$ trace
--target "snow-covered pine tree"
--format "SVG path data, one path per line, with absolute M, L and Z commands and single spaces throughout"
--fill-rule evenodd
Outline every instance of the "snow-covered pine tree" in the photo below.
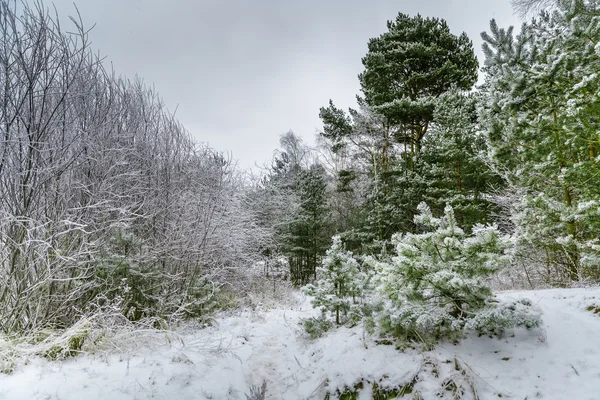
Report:
M 540 323 L 539 315 L 529 302 L 525 301 L 498 308 L 494 297 L 487 283 L 487 278 L 505 266 L 509 260 L 504 251 L 510 244 L 510 240 L 501 235 L 496 226 L 474 225 L 471 235 L 467 235 L 458 225 L 451 206 L 447 206 L 442 217 L 436 219 L 425 202 L 418 205 L 419 214 L 415 218 L 416 225 L 426 232 L 416 234 L 410 233 L 394 235 L 393 240 L 397 254 L 390 262 L 378 262 L 377 291 L 389 300 L 389 306 L 380 316 L 380 325 L 383 330 L 407 339 L 433 341 L 446 337 L 456 339 L 466 328 L 489 332 L 515 326 L 535 327 Z
M 514 205 L 513 220 L 516 226 L 517 250 L 522 254 L 534 254 L 548 283 L 554 284 L 590 278 L 600 279 L 598 238 L 600 234 L 600 178 L 598 171 L 600 142 L 597 133 L 600 129 L 600 121 L 597 117 L 600 107 L 600 60 L 597 44 L 600 40 L 600 12 L 596 1 L 559 1 L 557 9 L 550 13 L 546 12 L 522 27 L 520 34 L 514 37 L 511 29 L 501 29 L 492 21 L 489 34 L 483 34 L 487 77 L 481 92 L 480 120 L 489 142 L 496 168 L 520 195 L 520 201 Z
M 359 302 L 363 295 L 363 289 L 366 282 L 366 274 L 360 270 L 359 262 L 353 257 L 351 252 L 344 250 L 340 236 L 335 236 L 331 247 L 327 252 L 321 266 L 317 268 L 318 281 L 314 284 L 309 284 L 302 289 L 305 293 L 313 297 L 312 306 L 320 308 L 324 316 L 328 315 L 334 317 L 337 325 L 343 324 L 349 321 L 356 321 L 359 317 Z

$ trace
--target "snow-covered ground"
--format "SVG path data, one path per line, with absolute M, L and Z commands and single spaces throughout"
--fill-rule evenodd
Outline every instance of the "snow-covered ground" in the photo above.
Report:
M 32 358 L 18 365 L 11 375 L 0 374 L 0 399 L 111 399 L 245 399 L 251 387 L 267 382 L 267 399 L 323 399 L 326 393 L 364 382 L 359 399 L 371 399 L 371 384 L 375 382 L 381 387 L 413 384 L 413 394 L 419 392 L 423 399 L 452 398 L 452 389 L 462 391 L 464 399 L 600 399 L 600 315 L 589 306 L 600 305 L 600 289 L 555 289 L 540 291 L 503 293 L 501 297 L 529 297 L 541 307 L 544 313 L 544 330 L 518 331 L 501 340 L 484 337 L 469 337 L 458 345 L 444 344 L 422 355 L 414 351 L 400 352 L 390 345 L 377 345 L 360 327 L 336 329 L 323 338 L 313 341 L 303 336 L 298 320 L 315 314 L 307 300 L 299 298 L 295 305 L 264 311 L 248 311 L 219 319 L 214 327 L 180 334 L 181 340 L 170 340 L 161 346 L 112 355 L 85 355 L 59 362 L 50 362 L 40 358 Z

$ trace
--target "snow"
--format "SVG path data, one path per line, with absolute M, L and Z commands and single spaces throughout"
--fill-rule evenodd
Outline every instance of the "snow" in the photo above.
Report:
M 493 393 L 503 393 L 503 398 L 520 399 L 597 399 L 600 388 L 600 349 L 597 335 L 600 331 L 600 317 L 587 309 L 591 305 L 596 304 L 600 305 L 600 289 L 555 289 L 538 291 L 503 293 L 501 297 L 508 299 L 529 298 L 543 309 L 544 331 L 516 331 L 514 337 L 508 337 L 503 340 L 469 337 L 457 346 L 440 346 L 437 352 L 438 356 L 447 357 L 457 354 L 472 368 L 479 378 L 480 393 L 486 393 L 482 398 L 493 398 Z
M 162 346 L 114 354 L 91 354 L 54 362 L 39 358 L 30 358 L 18 364 L 12 374 L 0 374 L 0 399 L 111 399 L 245 399 L 251 387 L 267 382 L 267 399 L 323 399 L 327 391 L 352 387 L 362 380 L 364 384 L 359 399 L 371 399 L 370 385 L 375 382 L 381 387 L 410 384 L 417 375 L 414 388 L 425 398 L 451 398 L 451 392 L 443 388 L 448 379 L 464 379 L 463 398 L 475 398 L 468 386 L 472 385 L 479 399 L 584 399 L 597 399 L 600 388 L 600 348 L 598 344 L 600 317 L 590 306 L 600 306 L 600 288 L 590 289 L 558 289 L 522 292 L 505 292 L 499 296 L 506 299 L 530 298 L 544 310 L 544 330 L 517 330 L 503 339 L 470 336 L 457 345 L 445 343 L 423 354 L 413 350 L 399 351 L 392 345 L 376 344 L 360 325 L 353 328 L 339 328 L 316 340 L 307 339 L 298 324 L 301 319 L 316 314 L 308 299 L 298 294 L 295 304 L 264 311 L 245 311 L 218 318 L 215 326 L 204 329 L 183 330 L 179 333 L 181 340 L 165 340 Z

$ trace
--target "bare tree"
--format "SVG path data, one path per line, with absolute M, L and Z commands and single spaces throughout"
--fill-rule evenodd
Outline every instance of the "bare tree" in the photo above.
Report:
M 130 81 L 104 69 L 101 58 L 89 50 L 88 34 L 79 18 L 72 18 L 68 33 L 40 2 L 24 6 L 18 15 L 14 1 L 0 0 L 0 218 L 0 325 L 4 331 L 22 331 L 48 326 L 69 326 L 83 314 L 106 304 L 117 305 L 129 319 L 152 318 L 170 319 L 207 312 L 211 298 L 221 286 L 241 290 L 248 266 L 260 258 L 261 243 L 269 239 L 270 230 L 260 224 L 248 189 L 228 157 L 194 143 L 187 131 L 166 108 L 157 93 L 138 79 Z

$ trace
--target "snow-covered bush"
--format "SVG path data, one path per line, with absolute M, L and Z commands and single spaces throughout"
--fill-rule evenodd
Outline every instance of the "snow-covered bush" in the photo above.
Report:
M 124 315 L 133 320 L 156 318 L 173 321 L 190 316 L 206 317 L 214 303 L 214 287 L 226 287 L 232 294 L 245 293 L 244 269 L 261 258 L 260 250 L 271 246 L 274 229 L 262 223 L 260 205 L 255 203 L 246 175 L 240 172 L 230 157 L 197 142 L 165 107 L 159 95 L 139 80 L 131 81 L 106 72 L 101 58 L 91 50 L 88 31 L 79 19 L 66 29 L 49 9 L 24 1 L 20 7 L 11 7 L 11 1 L 0 0 L 0 30 L 3 34 L 0 56 L 3 77 L 10 76 L 13 81 L 28 83 L 4 86 L 0 97 L 3 169 L 0 180 L 0 331 L 6 334 L 30 334 L 44 328 L 66 328 L 76 323 L 92 305 L 104 306 L 106 302 L 118 302 Z
M 539 314 L 527 302 L 499 307 L 488 285 L 487 279 L 506 265 L 509 261 L 505 252 L 511 241 L 500 234 L 496 226 L 474 225 L 471 235 L 467 235 L 457 224 L 452 207 L 446 206 L 443 217 L 435 218 L 426 204 L 422 202 L 418 208 L 419 212 L 414 221 L 423 233 L 396 234 L 392 240 L 398 254 L 389 262 L 378 262 L 378 291 L 389 300 L 390 305 L 380 316 L 380 327 L 402 337 L 423 340 L 437 340 L 445 337 L 456 339 L 466 329 L 475 329 L 486 332 L 516 326 L 534 327 L 540 324 Z
M 327 252 L 321 266 L 317 268 L 317 274 L 319 278 L 315 285 L 309 284 L 303 288 L 303 292 L 313 297 L 312 305 L 316 308 L 320 307 L 324 315 L 328 313 L 334 317 L 337 325 L 350 321 L 355 323 L 360 317 L 360 306 L 359 301 L 363 295 L 363 289 L 366 282 L 366 274 L 360 271 L 360 267 L 358 262 L 349 251 L 344 250 L 340 236 L 335 236 L 331 247 Z
M 490 302 L 489 306 L 485 308 L 470 318 L 465 327 L 476 331 L 482 334 L 489 334 L 502 335 L 505 330 L 517 326 L 521 326 L 529 329 L 534 328 L 539 326 L 541 321 L 541 313 L 538 307 L 534 306 L 530 299 L 519 299 L 508 302 L 500 302 L 496 303 Z
M 332 328 L 333 324 L 325 315 L 320 315 L 322 316 L 316 317 L 307 318 L 301 320 L 301 324 L 307 334 L 313 339 L 321 337 L 328 331 Z

